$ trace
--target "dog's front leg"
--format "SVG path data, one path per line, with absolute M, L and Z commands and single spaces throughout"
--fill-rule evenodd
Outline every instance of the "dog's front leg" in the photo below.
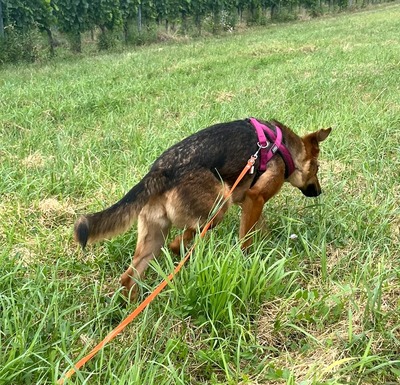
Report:
M 242 209 L 242 213 L 241 217 L 239 235 L 240 239 L 243 240 L 241 247 L 244 249 L 248 248 L 252 243 L 252 238 L 249 234 L 254 228 L 255 225 L 259 219 L 265 202 L 263 197 L 259 194 L 255 193 L 250 190 L 249 189 L 242 204 L 241 205 Z
M 265 203 L 277 193 L 278 193 L 284 182 L 284 177 L 282 173 L 278 173 L 271 168 L 261 175 L 261 176 L 254 186 L 246 192 L 245 197 L 241 205 L 242 209 L 242 213 L 240 225 L 239 236 L 242 241 L 242 249 L 248 248 L 252 243 L 252 238 L 248 234 L 253 231 L 261 215 Z

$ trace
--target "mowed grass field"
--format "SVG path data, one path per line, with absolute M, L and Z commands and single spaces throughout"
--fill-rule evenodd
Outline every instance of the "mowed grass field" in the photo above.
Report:
M 140 180 L 156 157 L 171 144 L 213 123 L 255 116 L 264 119 L 278 119 L 300 134 L 332 125 L 333 133 L 322 145 L 320 178 L 324 194 L 312 200 L 288 185 L 264 208 L 265 229 L 255 232 L 256 243 L 244 256 L 237 238 L 240 210 L 234 206 L 221 224 L 200 242 L 190 262 L 150 306 L 112 342 L 67 382 L 71 384 L 303 384 L 398 384 L 400 380 L 400 253 L 399 249 L 400 107 L 400 4 L 396 3 L 363 12 L 250 30 L 244 33 L 177 44 L 154 45 L 127 52 L 43 64 L 2 67 L 0 73 L 0 384 L 52 384 L 135 308 L 135 303 L 122 307 L 118 294 L 106 301 L 107 293 L 118 289 L 118 278 L 130 262 L 136 240 L 136 227 L 120 237 L 91 246 L 83 253 L 72 239 L 72 226 L 79 213 L 98 211 L 113 203 Z M 180 260 L 166 249 L 152 264 L 140 288 L 142 300 Z

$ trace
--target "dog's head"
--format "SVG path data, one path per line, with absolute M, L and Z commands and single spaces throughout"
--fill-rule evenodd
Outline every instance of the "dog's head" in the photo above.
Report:
M 305 196 L 310 197 L 315 197 L 320 195 L 322 191 L 317 175 L 319 166 L 318 160 L 319 152 L 319 143 L 325 140 L 329 135 L 331 131 L 331 127 L 327 129 L 322 129 L 302 137 L 303 149 L 302 154 L 296 154 L 299 156 L 294 156 L 294 160 L 296 168 L 292 175 L 287 180 L 294 186 L 300 189 Z

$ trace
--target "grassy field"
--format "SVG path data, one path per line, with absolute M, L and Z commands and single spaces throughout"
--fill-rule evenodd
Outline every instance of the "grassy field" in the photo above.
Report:
M 48 64 L 1 68 L 0 78 L 0 384 L 52 384 L 135 308 L 135 303 L 122 308 L 117 295 L 107 302 L 105 294 L 118 288 L 118 278 L 130 262 L 136 238 L 136 229 L 118 238 L 89 247 L 84 254 L 72 240 L 72 225 L 78 214 L 102 209 L 117 200 L 142 177 L 154 159 L 167 147 L 182 138 L 213 123 L 254 116 L 265 119 L 277 118 L 302 134 L 314 129 L 332 126 L 334 131 L 323 145 L 320 175 L 324 192 L 318 199 L 307 199 L 289 185 L 265 207 L 264 216 L 270 231 L 257 232 L 255 245 L 246 257 L 241 253 L 237 238 L 239 209 L 233 207 L 221 225 L 200 242 L 193 258 L 169 287 L 132 324 L 70 380 L 70 384 L 304 384 L 398 384 L 400 380 L 400 270 L 399 266 L 400 84 L 400 4 L 396 3 L 363 12 L 246 31 L 240 34 L 176 44 L 154 45 L 126 53 L 80 58 Z M 153 263 L 141 287 L 142 299 L 179 260 L 166 251 Z

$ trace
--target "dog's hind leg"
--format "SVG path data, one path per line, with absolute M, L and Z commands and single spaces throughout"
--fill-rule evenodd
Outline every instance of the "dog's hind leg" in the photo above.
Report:
M 138 239 L 136 249 L 131 264 L 128 268 L 122 275 L 120 280 L 121 284 L 124 288 L 124 293 L 129 299 L 134 300 L 138 294 L 138 289 L 134 280 L 142 279 L 150 261 L 154 258 L 158 256 L 163 245 L 166 237 L 170 228 L 170 223 L 161 207 L 155 207 L 150 204 L 144 207 L 138 218 Z
M 202 228 L 218 206 L 222 206 L 217 216 L 213 218 L 211 227 L 215 227 L 223 218 L 224 214 L 232 203 L 232 199 L 224 199 L 229 191 L 229 186 L 222 183 L 211 171 L 202 169 L 196 171 L 185 177 L 185 180 L 174 189 L 169 192 L 166 205 L 169 216 L 173 225 L 179 228 L 185 228 L 183 234 L 178 236 L 170 243 L 169 247 L 174 253 L 179 255 L 181 250 L 181 243 L 185 249 L 195 235 L 198 228 Z
M 178 255 L 182 254 L 181 253 L 181 243 L 183 243 L 183 247 L 186 248 L 189 243 L 194 237 L 196 233 L 196 230 L 191 228 L 187 228 L 183 233 L 183 234 L 177 236 L 169 245 L 170 250 L 175 254 Z

